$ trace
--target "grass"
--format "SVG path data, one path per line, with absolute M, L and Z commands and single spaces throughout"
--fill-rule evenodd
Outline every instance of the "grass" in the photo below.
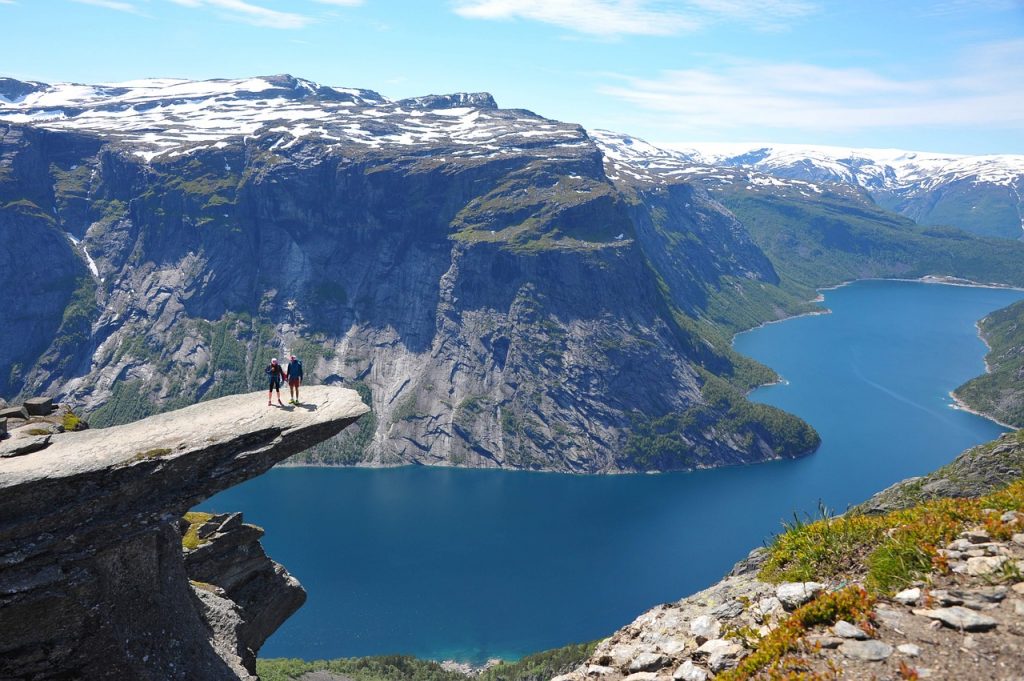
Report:
M 201 512 L 189 512 L 184 515 L 184 519 L 189 522 L 189 526 L 182 537 L 182 547 L 186 550 L 193 550 L 208 542 L 200 538 L 198 534 L 199 529 L 213 517 L 212 514 Z
M 141 461 L 148 460 L 160 457 L 170 453 L 172 450 L 168 448 L 156 448 L 138 452 L 126 461 L 126 465 Z
M 801 650 L 804 634 L 813 626 L 833 624 L 839 620 L 870 626 L 870 617 L 875 598 L 860 586 L 851 586 L 838 591 L 824 594 L 796 610 L 760 641 L 755 651 L 741 661 L 738 666 L 715 677 L 719 681 L 741 681 L 755 677 L 769 679 L 810 679 L 823 678 L 802 673 L 807 665 L 797 653 Z
M 994 537 L 1009 538 L 1014 530 L 999 517 L 1006 510 L 1024 511 L 1024 478 L 1013 483 L 1003 490 L 980 498 L 961 498 L 932 500 L 910 508 L 876 516 L 854 515 L 839 517 L 826 516 L 811 523 L 795 522 L 769 545 L 769 558 L 758 576 L 771 582 L 851 578 L 863 578 L 866 586 L 875 593 L 893 593 L 935 569 L 942 570 L 946 567 L 937 550 L 955 538 L 967 525 L 983 524 Z

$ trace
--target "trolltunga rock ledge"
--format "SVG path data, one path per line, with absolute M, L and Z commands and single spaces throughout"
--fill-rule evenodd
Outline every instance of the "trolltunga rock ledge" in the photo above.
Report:
M 245 616 L 261 598 L 278 598 L 271 592 L 241 604 L 231 601 L 231 592 L 210 584 L 190 583 L 182 551 L 179 519 L 187 510 L 216 493 L 265 472 L 276 463 L 338 433 L 369 410 L 354 391 L 333 387 L 303 387 L 304 406 L 266 407 L 263 392 L 226 397 L 113 428 L 54 435 L 44 450 L 0 460 L 0 678 L 221 679 L 254 678 L 252 663 L 259 646 L 296 606 L 271 608 L 284 614 L 268 619 L 266 608 L 257 612 L 255 624 Z M 300 587 L 282 568 L 263 556 L 266 563 L 253 573 L 275 572 L 279 579 L 263 579 L 267 589 Z M 7 440 L 0 447 L 9 448 L 17 441 Z

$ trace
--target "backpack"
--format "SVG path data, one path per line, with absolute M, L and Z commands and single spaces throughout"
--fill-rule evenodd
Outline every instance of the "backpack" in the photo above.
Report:
M 295 364 L 297 366 L 297 370 L 294 376 L 297 377 L 303 377 L 303 368 L 301 360 L 297 359 L 290 363 L 289 368 L 291 364 Z M 289 375 L 292 375 L 290 371 L 289 369 Z

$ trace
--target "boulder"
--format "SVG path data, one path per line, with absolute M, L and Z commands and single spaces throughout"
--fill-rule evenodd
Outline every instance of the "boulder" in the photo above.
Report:
M 847 621 L 841 620 L 835 623 L 832 628 L 835 635 L 841 638 L 850 639 L 864 640 L 868 638 L 867 633 L 859 627 Z
M 654 671 L 662 668 L 668 665 L 671 661 L 669 657 L 665 655 L 651 652 L 643 652 L 636 656 L 630 663 L 627 670 L 631 673 L 647 671 Z
M 38 397 L 25 399 L 23 405 L 29 415 L 36 416 L 49 416 L 54 410 L 52 398 Z
M 708 677 L 708 672 L 702 668 L 696 665 L 691 660 L 687 660 L 674 671 L 673 678 L 677 681 L 707 681 Z
M 0 440 L 7 435 L 7 418 L 3 417 L 0 417 Z
M 839 646 L 840 652 L 847 657 L 854 659 L 869 661 L 879 661 L 887 659 L 893 652 L 893 647 L 881 641 L 873 640 L 849 640 Z
M 779 585 L 776 589 L 776 596 L 786 610 L 793 610 L 811 600 L 825 588 L 825 585 L 815 582 L 799 582 L 797 583 L 784 583 Z
M 939 621 L 952 628 L 970 632 L 979 631 L 986 631 L 995 627 L 998 623 L 993 619 L 961 606 L 935 609 L 916 609 L 912 611 L 915 615 L 927 617 Z
M 690 634 L 696 638 L 699 644 L 703 644 L 706 640 L 715 639 L 720 635 L 721 629 L 720 623 L 714 618 L 709 615 L 701 615 L 693 620 L 690 624 Z
M 0 418 L 8 418 L 26 420 L 28 419 L 29 415 L 25 408 L 20 406 L 16 406 L 12 407 L 7 407 L 0 410 Z
M 915 587 L 903 590 L 894 595 L 894 600 L 905 605 L 915 605 L 921 596 L 921 592 L 920 588 Z

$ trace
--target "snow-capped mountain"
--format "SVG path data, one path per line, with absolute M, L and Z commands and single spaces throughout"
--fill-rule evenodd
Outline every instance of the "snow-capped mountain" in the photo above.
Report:
M 440 143 L 460 147 L 451 153 L 478 156 L 501 154 L 504 147 L 555 142 L 572 146 L 587 140 L 580 126 L 548 120 L 526 111 L 499 109 L 488 93 L 461 93 L 393 101 L 369 90 L 325 86 L 286 74 L 237 80 L 212 80 L 152 79 L 97 85 L 35 83 L 0 78 L 0 120 L 53 130 L 85 131 L 130 145 L 134 154 L 149 160 L 160 155 L 177 156 L 210 147 L 223 147 L 228 140 L 279 133 L 278 145 L 286 147 L 302 139 L 316 138 L 322 145 L 351 145 L 373 150 L 385 145 L 422 146 Z
M 995 155 L 975 156 L 886 149 L 860 149 L 837 147 L 783 144 L 761 145 L 739 144 L 701 144 L 656 146 L 632 136 L 601 130 L 592 133 L 609 159 L 624 168 L 623 172 L 646 173 L 664 177 L 697 176 L 711 180 L 765 182 L 764 176 L 813 184 L 842 183 L 863 188 L 882 206 L 899 212 L 924 224 L 948 224 L 986 235 L 1021 238 L 1024 220 L 1024 155 Z M 727 167 L 751 172 L 741 178 L 721 174 Z

